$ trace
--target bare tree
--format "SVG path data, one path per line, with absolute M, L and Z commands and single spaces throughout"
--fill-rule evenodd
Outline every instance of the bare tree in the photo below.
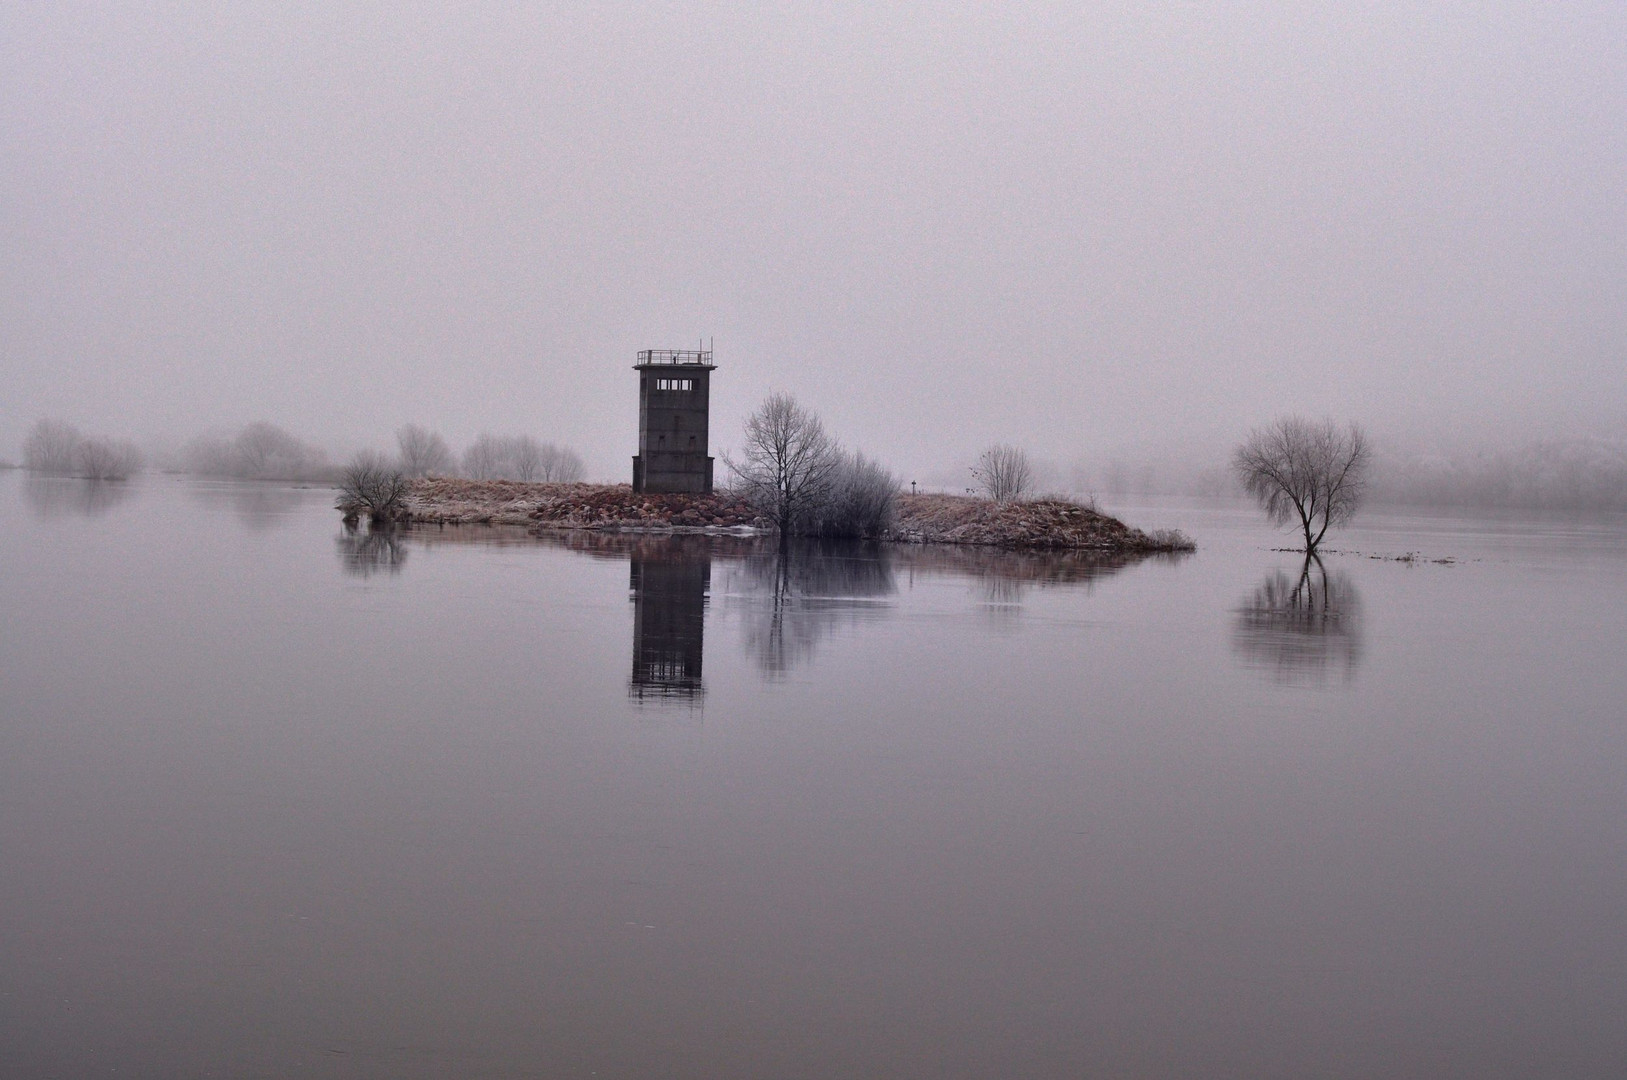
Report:
M 356 455 L 341 471 L 339 479 L 339 496 L 335 506 L 351 521 L 365 512 L 374 524 L 384 524 L 404 517 L 404 500 L 410 485 L 400 469 L 381 455 L 365 451 Z
M 523 435 L 504 438 L 505 457 L 508 465 L 508 474 L 511 478 L 524 482 L 542 479 L 543 461 L 543 447 L 533 437 Z
M 1298 417 L 1284 417 L 1263 429 L 1255 430 L 1233 453 L 1233 468 L 1248 492 L 1258 501 L 1270 520 L 1277 524 L 1297 524 L 1302 531 L 1307 555 L 1315 552 L 1329 527 L 1349 520 L 1358 509 L 1364 492 L 1371 452 L 1364 434 L 1353 422 L 1342 429 L 1330 419 L 1311 421 Z
M 249 424 L 232 436 L 208 435 L 192 440 L 181 452 L 181 459 L 188 471 L 203 475 L 250 479 L 300 480 L 329 476 L 326 455 L 320 449 L 304 443 L 275 425 L 262 421 Z
M 135 445 L 127 441 L 101 438 L 83 440 L 78 446 L 76 455 L 79 475 L 96 480 L 124 480 L 140 469 L 141 453 Z
M 462 472 L 468 477 L 474 479 L 495 479 L 503 474 L 505 467 L 505 452 L 501 439 L 483 432 L 465 451 L 462 460 Z
M 423 477 L 432 474 L 445 474 L 452 466 L 452 455 L 446 441 L 439 435 L 415 424 L 407 424 L 396 431 L 401 469 L 409 478 Z
M 55 475 L 68 475 L 78 468 L 78 450 L 84 439 L 78 429 L 62 421 L 41 418 L 33 427 L 25 440 L 23 450 L 23 466 L 28 470 Z
M 982 491 L 997 503 L 1017 500 L 1033 486 L 1033 472 L 1031 464 L 1025 452 L 1011 445 L 999 444 L 987 448 L 979 457 L 978 464 L 970 470 Z
M 585 472 L 585 468 L 581 458 L 574 452 L 551 443 L 543 443 L 541 449 L 541 470 L 539 479 L 545 482 L 562 483 L 573 483 L 581 481 Z
M 291 435 L 272 424 L 263 421 L 252 423 L 244 427 L 234 441 L 242 476 L 253 478 L 266 478 L 279 477 L 289 472 L 288 462 L 302 461 L 308 450 Z
M 737 461 L 726 454 L 723 459 L 747 497 L 778 526 L 782 542 L 791 535 L 799 520 L 829 497 L 841 458 L 838 448 L 817 416 L 803 407 L 790 394 L 773 393 L 747 418 L 744 444 Z

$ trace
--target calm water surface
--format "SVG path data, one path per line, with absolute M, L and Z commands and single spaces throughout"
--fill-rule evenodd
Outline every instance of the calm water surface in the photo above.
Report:
M 325 491 L 149 478 L 129 487 L 38 480 L 0 473 L 0 1071 L 9 1076 L 458 1077 L 1490 1077 L 1627 1075 L 1627 529 L 1622 520 L 1369 513 L 1310 568 L 1245 508 L 1224 502 L 1108 506 L 1138 525 L 1185 527 L 1201 544 L 1195 557 L 1124 565 L 926 549 L 800 549 L 785 563 L 747 543 L 582 537 L 554 543 L 486 530 L 345 536 Z

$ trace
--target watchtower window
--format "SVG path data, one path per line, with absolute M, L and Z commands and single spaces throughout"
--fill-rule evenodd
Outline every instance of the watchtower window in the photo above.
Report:
M 656 391 L 692 391 L 694 386 L 694 379 L 658 378 L 656 382 Z

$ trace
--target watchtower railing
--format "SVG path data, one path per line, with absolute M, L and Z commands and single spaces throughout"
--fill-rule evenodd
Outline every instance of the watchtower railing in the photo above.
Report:
M 713 351 L 709 350 L 686 350 L 650 349 L 638 351 L 638 365 L 685 365 L 712 366 Z

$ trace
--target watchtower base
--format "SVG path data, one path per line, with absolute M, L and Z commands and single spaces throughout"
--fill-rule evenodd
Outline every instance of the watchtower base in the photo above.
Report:
M 636 493 L 711 493 L 714 489 L 714 458 L 707 456 L 669 453 L 651 455 L 648 459 L 643 455 L 634 455 L 632 486 Z

